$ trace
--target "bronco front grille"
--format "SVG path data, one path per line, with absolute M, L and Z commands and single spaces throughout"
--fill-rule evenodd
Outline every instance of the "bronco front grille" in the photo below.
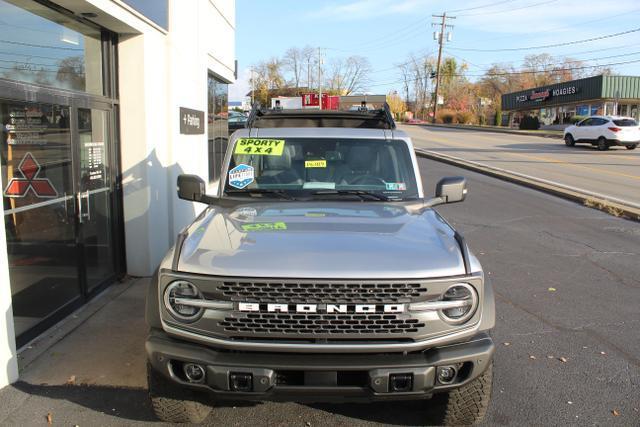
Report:
M 351 283 L 285 282 L 225 281 L 217 288 L 223 295 L 233 301 L 239 301 L 269 303 L 376 303 L 410 302 L 426 295 L 427 291 L 426 285 L 421 283 Z
M 275 313 L 239 313 L 236 317 L 225 317 L 219 324 L 228 334 L 279 334 L 291 335 L 359 334 L 397 334 L 418 332 L 425 324 L 405 314 L 300 314 Z

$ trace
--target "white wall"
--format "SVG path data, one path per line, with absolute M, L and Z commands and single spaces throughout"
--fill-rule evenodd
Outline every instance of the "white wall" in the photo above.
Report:
M 168 33 L 160 30 L 151 23 L 126 17 L 126 24 L 133 27 L 129 34 L 120 36 L 119 51 L 119 85 L 121 137 L 126 248 L 128 273 L 135 276 L 150 276 L 181 229 L 191 221 L 204 206 L 178 200 L 176 194 L 176 177 L 182 173 L 196 174 L 208 179 L 208 147 L 206 131 L 201 135 L 182 135 L 179 131 L 179 108 L 184 107 L 202 111 L 207 115 L 207 76 L 209 70 L 231 83 L 234 79 L 235 59 L 235 0 L 172 0 L 170 4 Z M 117 18 L 124 12 L 122 5 L 99 5 Z M 102 0 L 89 0 L 97 6 Z
M 74 12 L 95 12 L 99 16 L 93 20 L 118 33 L 120 122 L 126 248 L 128 273 L 135 276 L 150 276 L 181 229 L 191 221 L 204 206 L 177 200 L 175 188 L 177 176 L 181 173 L 197 174 L 208 180 L 208 154 L 207 135 L 180 135 L 179 130 L 179 107 L 186 107 L 207 113 L 207 75 L 210 70 L 229 83 L 234 81 L 235 59 L 235 0 L 169 0 L 169 30 L 162 29 L 119 0 L 53 0 Z
M 144 38 L 144 70 L 133 70 L 127 67 L 141 51 L 137 43 L 128 46 L 126 41 L 120 48 L 120 83 L 123 171 L 134 166 L 141 158 L 150 159 L 153 164 L 146 166 L 146 175 L 141 182 L 130 184 L 124 181 L 127 252 L 128 273 L 134 275 L 150 275 L 174 241 L 176 234 L 193 219 L 203 206 L 179 200 L 176 195 L 176 177 L 182 173 L 196 174 L 208 180 L 208 145 L 206 132 L 201 135 L 182 135 L 179 131 L 179 107 L 185 107 L 202 111 L 207 115 L 207 76 L 209 70 L 230 81 L 234 79 L 235 42 L 234 1 L 190 0 L 186 8 L 186 2 L 170 1 L 170 28 L 167 36 L 151 31 L 137 37 Z M 134 136 L 141 121 L 127 114 L 141 99 L 145 99 L 147 110 L 143 113 L 146 132 L 144 140 Z M 145 201 L 142 205 L 135 195 L 141 188 L 147 186 Z M 143 158 L 140 145 L 143 140 L 147 156 Z M 128 74 L 133 74 L 133 84 L 127 84 Z M 139 85 L 136 80 L 142 72 L 143 84 Z M 140 227 L 147 236 L 132 236 L 140 233 Z M 230 14 L 224 17 L 221 12 Z
M 0 226 L 0 388 L 17 380 L 18 378 L 18 370 L 15 343 L 15 337 L 11 299 L 11 291 L 9 278 L 7 248 L 6 241 L 5 226 Z M 3 206 L 0 204 L 0 213 L 4 219 Z

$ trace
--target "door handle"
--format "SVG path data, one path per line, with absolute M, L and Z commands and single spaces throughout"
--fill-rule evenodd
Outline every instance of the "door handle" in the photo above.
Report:
M 85 222 L 85 220 L 89 221 L 91 220 L 90 205 L 90 193 L 88 189 L 85 193 L 77 193 L 76 197 L 78 205 L 78 211 L 79 217 L 78 219 L 81 224 Z M 82 209 L 84 204 L 86 209 Z M 82 202 L 84 198 L 85 203 Z

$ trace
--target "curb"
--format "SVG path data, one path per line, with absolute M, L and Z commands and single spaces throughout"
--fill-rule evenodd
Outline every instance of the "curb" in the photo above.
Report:
M 449 164 L 503 180 L 509 182 L 521 185 L 579 203 L 584 206 L 600 210 L 614 216 L 640 222 L 640 206 L 632 203 L 585 190 L 571 187 L 551 181 L 541 179 L 495 167 L 424 149 L 414 149 L 417 155 L 429 159 Z
M 433 124 L 420 124 L 417 126 L 428 127 L 433 127 L 464 130 L 471 131 L 478 131 L 498 133 L 519 135 L 524 136 L 535 136 L 547 138 L 563 139 L 563 135 L 554 133 L 530 133 L 525 131 L 521 131 L 512 129 L 508 129 L 490 128 L 478 126 L 457 126 L 453 125 Z

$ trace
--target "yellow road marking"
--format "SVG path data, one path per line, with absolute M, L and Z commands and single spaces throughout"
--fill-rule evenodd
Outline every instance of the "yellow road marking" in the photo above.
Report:
M 632 153 L 619 154 L 615 154 L 610 152 L 609 151 L 608 156 L 615 156 L 617 160 L 618 159 L 621 159 L 634 162 L 638 160 L 638 158 L 634 155 L 630 156 L 628 155 Z M 496 141 L 489 137 L 481 135 L 476 135 L 476 137 L 490 141 Z M 552 150 L 555 151 L 559 152 L 563 152 L 559 150 Z M 513 135 L 516 136 L 521 136 L 519 135 Z
M 610 171 L 576 164 L 560 160 L 544 157 L 529 155 L 531 154 L 516 153 L 509 151 L 503 151 L 504 154 L 538 160 L 565 165 L 573 168 L 584 169 L 595 172 L 625 177 L 640 180 L 640 176 L 632 175 L 619 172 Z M 474 148 L 467 145 L 439 138 L 435 138 L 429 135 L 423 138 L 432 140 L 439 143 L 457 146 L 465 148 Z M 490 138 L 481 136 L 476 136 L 480 138 L 495 141 Z

